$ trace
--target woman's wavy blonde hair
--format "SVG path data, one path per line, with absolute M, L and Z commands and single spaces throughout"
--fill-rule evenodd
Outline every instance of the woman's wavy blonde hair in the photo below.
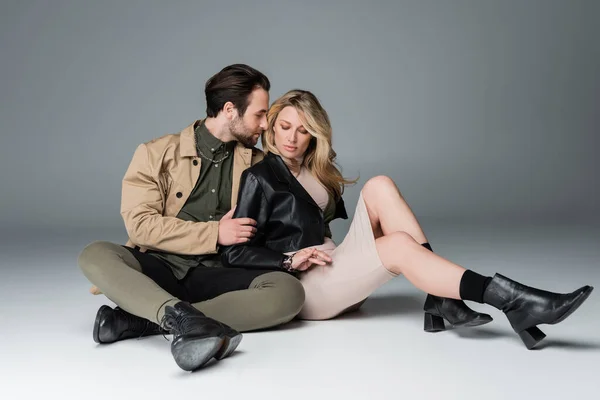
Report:
M 308 91 L 296 89 L 289 91 L 274 102 L 267 113 L 268 127 L 262 136 L 262 144 L 264 152 L 280 155 L 275 145 L 274 126 L 279 114 L 284 108 L 291 106 L 295 108 L 305 129 L 309 132 L 312 137 L 304 157 L 303 164 L 323 185 L 334 198 L 338 199 L 343 193 L 345 185 L 356 183 L 358 179 L 352 180 L 344 178 L 335 163 L 336 154 L 332 147 L 332 129 L 328 115 L 314 94 Z

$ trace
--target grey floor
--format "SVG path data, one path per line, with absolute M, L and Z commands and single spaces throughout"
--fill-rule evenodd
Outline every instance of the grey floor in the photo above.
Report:
M 102 296 L 93 296 L 86 293 L 89 285 L 76 266 L 77 254 L 86 243 L 94 239 L 123 241 L 122 233 L 58 231 L 3 235 L 1 246 L 1 302 L 0 379 L 3 399 L 39 399 L 53 393 L 69 399 L 227 399 L 231 398 L 258 399 L 392 398 L 397 399 L 535 399 L 596 398 L 599 389 L 600 353 L 600 295 L 597 291 L 600 286 L 600 225 L 568 224 L 493 227 L 489 225 L 465 226 L 432 223 L 427 226 L 427 232 L 436 252 L 466 267 L 489 275 L 497 271 L 522 282 L 553 291 L 571 291 L 587 283 L 597 288 L 577 312 L 559 325 L 540 327 L 548 336 L 538 350 L 527 351 L 500 312 L 484 305 L 469 303 L 474 309 L 489 312 L 496 320 L 483 327 L 429 334 L 424 333 L 421 307 L 425 296 L 401 277 L 378 290 L 357 313 L 329 322 L 294 322 L 280 329 L 246 334 L 234 356 L 194 373 L 181 371 L 171 357 L 168 341 L 160 336 L 100 346 L 93 343 L 91 331 L 96 311 L 101 304 L 112 304 Z

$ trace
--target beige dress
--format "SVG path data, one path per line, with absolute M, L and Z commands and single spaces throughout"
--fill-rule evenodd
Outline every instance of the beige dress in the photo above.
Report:
M 384 267 L 376 250 L 375 241 L 366 206 L 361 192 L 352 222 L 348 232 L 341 244 L 337 247 L 332 239 L 326 237 L 324 244 L 315 247 L 329 254 L 333 260 L 331 264 L 323 266 L 315 266 L 299 275 L 306 293 L 305 305 L 299 315 L 300 319 L 317 320 L 329 319 L 336 316 L 365 299 L 379 287 L 395 276 Z M 302 168 L 297 179 L 311 196 L 322 210 L 326 208 L 329 199 L 327 191 L 306 168 Z

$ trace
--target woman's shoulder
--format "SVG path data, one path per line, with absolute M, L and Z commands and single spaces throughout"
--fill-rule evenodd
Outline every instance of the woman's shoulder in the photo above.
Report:
M 269 169 L 267 161 L 266 159 L 262 159 L 262 160 L 251 166 L 244 171 L 247 175 L 248 174 L 256 176 L 264 176 L 267 172 L 268 174 L 270 167 Z
M 267 155 L 260 161 L 246 169 L 243 174 L 248 176 L 252 176 L 260 181 L 270 181 L 278 178 L 274 171 L 272 163 L 272 158 Z

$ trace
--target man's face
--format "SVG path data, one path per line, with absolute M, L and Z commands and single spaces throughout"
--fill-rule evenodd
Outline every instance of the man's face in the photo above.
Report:
M 267 128 L 267 120 L 266 115 L 268 110 L 269 96 L 268 92 L 261 88 L 253 90 L 249 97 L 249 104 L 243 116 L 238 115 L 231 121 L 229 126 L 230 132 L 240 143 L 247 147 L 251 147 L 256 146 L 261 135 Z

